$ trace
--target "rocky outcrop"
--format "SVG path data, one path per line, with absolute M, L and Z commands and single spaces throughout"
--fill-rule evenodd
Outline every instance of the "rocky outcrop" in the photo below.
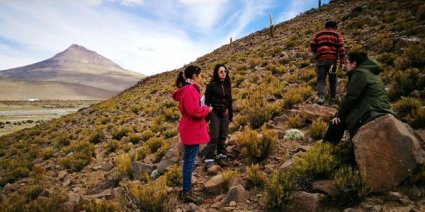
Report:
M 371 192 L 385 192 L 398 185 L 408 177 L 412 175 L 419 165 L 425 163 L 425 152 L 422 148 L 419 140 L 415 135 L 413 131 L 408 125 L 401 122 L 391 115 L 386 115 L 376 119 L 361 127 L 359 131 L 353 139 L 355 155 L 356 161 L 360 172 L 363 179 L 371 189 Z
M 302 106 L 299 111 L 300 116 L 304 118 L 305 119 L 313 121 L 314 120 L 318 118 L 321 118 L 330 119 L 336 114 L 337 110 L 333 108 L 325 106 L 323 106 L 315 104 L 307 104 L 303 106 Z

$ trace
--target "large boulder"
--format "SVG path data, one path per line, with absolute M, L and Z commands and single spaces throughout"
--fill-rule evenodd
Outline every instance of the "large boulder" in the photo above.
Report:
M 425 153 L 420 144 L 421 138 L 416 137 L 414 131 L 406 124 L 401 122 L 391 115 L 385 115 L 374 120 L 361 127 L 353 139 L 355 158 L 360 172 L 363 179 L 374 193 L 379 192 L 385 192 L 398 185 L 407 178 L 412 175 L 419 165 L 425 163 Z

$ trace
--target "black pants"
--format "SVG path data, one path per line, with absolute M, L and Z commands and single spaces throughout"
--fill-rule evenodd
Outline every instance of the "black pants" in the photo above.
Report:
M 229 119 L 227 114 L 223 116 L 218 116 L 215 112 L 211 112 L 210 115 L 209 134 L 211 139 L 204 151 L 205 155 L 204 159 L 214 159 L 217 153 L 218 154 L 226 154 L 226 151 L 224 143 L 227 138 L 228 134 Z

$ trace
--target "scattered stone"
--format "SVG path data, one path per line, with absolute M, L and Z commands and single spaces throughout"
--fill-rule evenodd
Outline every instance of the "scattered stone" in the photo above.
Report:
M 302 118 L 312 121 L 318 119 L 316 118 L 321 118 L 330 119 L 336 114 L 337 110 L 334 108 L 319 105 L 315 104 L 307 104 L 301 107 L 299 113 Z
M 116 186 L 116 184 L 115 180 L 107 180 L 103 182 L 102 181 L 94 187 L 88 190 L 87 194 L 89 195 L 94 194 L 100 193 L 101 192 L 107 189 L 108 189 L 112 188 Z
M 225 181 L 222 175 L 220 174 L 221 175 L 217 175 L 208 180 L 205 184 L 204 182 L 204 187 L 208 192 L 215 193 L 219 193 L 223 190 L 225 189 L 226 185 Z
M 236 207 L 237 205 L 238 204 L 234 201 L 231 201 L 229 204 L 230 207 Z
M 317 192 L 321 192 L 327 194 L 331 194 L 333 190 L 337 189 L 336 188 L 336 185 L 334 180 L 319 180 L 312 183 L 312 191 Z
M 102 168 L 102 170 L 108 172 L 114 168 L 114 165 L 111 163 L 105 163 Z
M 286 161 L 278 168 L 283 171 L 287 171 L 293 163 L 291 159 Z
M 108 189 L 102 192 L 97 194 L 85 196 L 88 198 L 91 199 L 98 199 L 104 197 L 108 197 L 112 195 L 112 190 L 110 189 Z
M 69 178 L 65 179 L 65 180 L 62 185 L 65 187 L 69 186 L 71 182 L 70 178 Z
M 235 177 L 231 179 L 229 183 L 229 188 L 240 185 L 243 187 L 246 187 L 246 181 L 239 177 Z
M 172 146 L 167 152 L 164 157 L 162 157 L 161 161 L 158 163 L 157 168 L 158 172 L 161 174 L 165 173 L 166 170 L 171 166 L 177 163 L 179 160 L 180 155 L 179 152 L 178 142 L 172 142 Z
M 212 166 L 208 168 L 207 173 L 210 175 L 215 175 L 220 171 L 222 170 L 220 166 L 218 165 L 212 165 Z
M 199 208 L 198 207 L 197 205 L 193 203 L 189 203 L 189 211 L 195 211 Z
M 59 180 L 63 180 L 67 174 L 67 171 L 60 171 L 58 174 L 58 176 Z
M 222 205 L 226 205 L 229 203 L 234 202 L 238 202 L 240 203 L 245 201 L 247 197 L 246 191 L 244 187 L 240 185 L 238 185 L 230 188 L 225 198 L 222 202 Z
M 155 168 L 153 165 L 141 163 L 141 162 L 134 161 L 131 163 L 131 167 L 132 175 L 134 178 L 135 179 L 141 179 L 141 177 L 143 173 L 147 173 L 150 175 L 153 170 L 155 170 Z
M 410 126 L 401 122 L 391 115 L 385 115 L 374 120 L 361 127 L 357 134 L 353 137 L 354 148 L 356 161 L 364 181 L 370 186 L 372 192 L 384 192 L 389 190 L 398 185 L 408 177 L 412 175 L 414 170 L 421 164 L 425 164 L 425 152 L 420 145 L 419 141 Z
M 285 121 L 288 120 L 288 115 L 284 114 L 285 115 L 278 116 L 274 118 L 273 117 L 273 122 L 274 120 L 275 124 L 279 124 L 287 122 Z
M 291 206 L 292 206 L 291 211 L 300 211 L 311 212 L 318 211 L 320 204 L 320 196 L 319 194 L 315 194 L 309 193 L 302 191 L 296 191 L 292 193 L 291 193 L 288 201 Z

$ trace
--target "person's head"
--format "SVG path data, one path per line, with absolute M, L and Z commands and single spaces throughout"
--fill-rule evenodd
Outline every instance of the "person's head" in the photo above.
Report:
M 325 28 L 337 29 L 337 23 L 333 21 L 327 21 L 325 24 Z
M 347 71 L 351 71 L 353 70 L 361 64 L 368 59 L 367 53 L 365 52 L 349 52 L 347 55 L 346 59 L 346 63 Z
M 224 81 L 225 84 L 230 85 L 230 79 L 229 72 L 227 68 L 224 64 L 217 64 L 214 69 L 212 79 L 212 81 L 219 82 Z
M 189 65 L 183 70 L 185 71 L 179 72 L 175 84 L 178 88 L 182 87 L 184 82 L 185 82 L 189 79 L 195 82 L 196 83 L 200 83 L 201 77 L 201 68 L 197 66 L 193 65 Z

